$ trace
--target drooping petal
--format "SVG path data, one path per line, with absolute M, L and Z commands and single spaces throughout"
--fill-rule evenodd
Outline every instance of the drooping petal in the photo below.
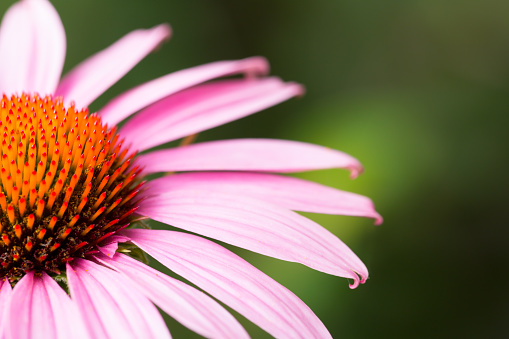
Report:
M 170 96 L 139 113 L 123 126 L 120 133 L 126 140 L 126 144 L 132 144 L 140 151 L 192 134 L 247 116 L 303 93 L 302 87 L 294 83 L 285 83 L 277 78 L 266 78 L 257 80 L 252 79 L 220 81 L 191 88 Z
M 58 84 L 64 62 L 66 49 L 66 40 L 64 28 L 58 14 L 48 0 L 26 0 L 15 3 L 5 14 L 0 29 L 0 91 L 7 94 L 27 92 L 37 92 L 42 95 L 48 95 L 53 94 Z
M 190 329 L 207 338 L 249 338 L 247 333 L 234 317 L 215 301 L 202 292 L 180 281 L 163 274 L 136 260 L 122 254 L 118 252 L 112 259 L 103 256 L 99 257 L 100 260 L 116 269 L 128 278 L 135 282 L 140 291 L 144 294 L 169 315 Z
M 55 320 L 58 338 L 88 338 L 88 330 L 85 326 L 74 303 L 73 304 L 66 292 L 51 278 L 46 273 L 42 273 L 42 277 L 35 278 L 36 286 L 41 291 L 45 291 L 49 298 Z
M 34 272 L 29 272 L 18 282 L 12 293 L 12 299 L 16 302 L 11 302 L 7 315 L 7 338 L 42 338 L 88 338 L 87 334 L 77 310 L 64 290 L 51 278 L 47 274 L 43 272 L 41 277 L 35 276 Z
M 339 151 L 316 145 L 300 142 L 284 140 L 260 139 L 232 139 L 200 143 L 182 147 L 157 151 L 138 156 L 137 161 L 144 169 L 145 173 L 185 171 L 249 171 L 272 172 L 294 172 L 334 168 L 346 168 L 350 170 L 352 177 L 356 177 L 362 170 L 362 166 L 359 161 L 349 155 Z
M 137 30 L 128 34 L 109 47 L 97 53 L 80 64 L 68 73 L 62 80 L 57 90 L 56 94 L 64 97 L 64 103 L 68 105 L 71 101 L 75 101 L 77 107 L 86 107 L 105 91 L 120 79 L 147 55 L 161 44 L 165 40 L 169 38 L 171 32 L 168 25 L 163 24 L 147 30 Z
M 209 293 L 256 324 L 276 338 L 330 338 L 330 334 L 315 314 L 294 294 L 236 255 L 222 247 L 208 240 L 193 235 L 180 232 L 131 229 L 122 231 L 135 244 L 173 271 Z
M 353 288 L 368 278 L 368 271 L 362 262 L 341 240 L 324 228 L 312 221 L 294 212 L 262 201 L 231 194 L 194 190 L 174 190 L 164 195 L 146 199 L 141 206 L 138 212 L 155 220 L 259 253 L 287 261 L 298 262 L 320 271 L 354 280 Z M 356 272 L 363 278 L 360 282 Z
M 91 330 L 93 338 L 170 338 L 169 333 L 160 314 L 154 306 L 148 299 L 138 292 L 135 286 L 117 272 L 99 265 L 87 260 L 79 259 L 73 261 L 73 266 L 67 265 L 67 276 L 71 295 L 77 304 L 80 312 L 87 326 Z
M 195 190 L 220 192 L 255 198 L 294 210 L 307 212 L 367 217 L 376 219 L 378 225 L 382 222 L 382 218 L 376 211 L 372 202 L 369 198 L 356 194 L 339 190 L 312 182 L 296 178 L 285 176 L 261 173 L 231 172 L 199 172 L 197 173 L 182 173 L 163 177 L 150 182 L 150 194 L 161 195 L 174 190 Z
M 115 255 L 118 248 L 118 243 L 114 242 L 111 242 L 107 244 L 102 246 L 98 246 L 98 250 L 105 255 L 109 257 L 113 257 Z
M 126 237 L 115 234 L 116 235 L 109 236 L 98 245 L 98 249 L 100 252 L 108 257 L 112 257 L 115 255 L 118 248 L 118 243 L 126 242 L 130 240 Z
M 10 301 L 12 293 L 12 288 L 9 282 L 4 280 L 0 280 L 0 338 L 3 339 L 5 338 L 5 321 L 6 315 L 8 311 Z
M 104 122 L 110 125 L 115 125 L 132 114 L 170 95 L 182 90 L 216 78 L 240 73 L 244 73 L 250 77 L 258 75 L 265 75 L 268 71 L 268 63 L 264 58 L 258 57 L 254 57 L 241 60 L 216 62 L 178 71 L 153 80 L 132 89 L 116 97 L 100 110 L 99 114 Z

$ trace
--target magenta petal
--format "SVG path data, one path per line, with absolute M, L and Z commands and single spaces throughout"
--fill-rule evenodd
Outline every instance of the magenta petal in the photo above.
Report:
M 178 280 L 172 278 L 153 269 L 146 265 L 118 252 L 112 260 L 101 255 L 100 260 L 111 266 L 136 283 L 138 289 L 169 315 L 190 329 L 207 338 L 249 338 L 247 333 L 234 317 L 215 301 L 202 292 Z
M 296 172 L 323 169 L 338 168 L 346 168 L 350 170 L 352 177 L 356 177 L 362 170 L 362 165 L 354 158 L 342 152 L 317 145 L 294 141 L 265 139 L 233 139 L 207 142 L 176 148 L 157 151 L 141 155 L 137 159 L 139 165 L 144 166 L 145 173 L 185 171 L 250 171 L 273 172 Z
M 136 287 L 129 281 L 116 272 L 87 260 L 78 259 L 73 261 L 73 266 L 67 264 L 67 277 L 72 298 L 76 301 L 82 316 L 87 326 L 93 333 L 93 338 L 171 338 L 168 330 L 160 314 L 152 303 L 137 291 Z
M 15 301 L 10 303 L 9 308 L 6 312 L 5 327 L 6 336 L 7 338 L 11 337 L 28 338 L 33 335 L 32 331 L 36 331 L 32 317 L 32 307 L 34 295 L 33 291 L 34 285 L 34 272 L 29 272 L 18 282 L 10 298 Z M 42 324 L 41 331 L 46 331 L 49 335 L 53 336 L 56 334 L 54 321 L 51 317 L 51 312 L 48 300 L 41 303 L 38 307 L 34 307 L 34 311 L 49 312 L 48 316 L 50 317 L 46 323 Z M 40 313 L 35 315 L 35 317 L 40 316 Z M 38 322 L 42 322 L 41 318 Z M 17 312 L 13 314 L 12 312 Z
M 244 80 L 234 80 L 220 81 L 191 88 L 170 96 L 139 113 L 123 126 L 120 133 L 126 140 L 126 144 L 133 144 L 136 149 L 143 150 L 235 120 L 257 112 L 293 97 L 302 94 L 302 87 L 294 83 L 285 83 L 277 78 L 266 78 L 257 80 L 250 79 Z
M 12 293 L 12 287 L 8 281 L 2 281 L 0 278 L 0 337 L 1 339 L 5 338 L 5 321 L 6 315 L 8 311 L 10 300 Z
M 167 328 L 161 316 L 153 304 L 141 294 L 131 282 L 116 272 L 87 260 L 79 259 L 73 261 L 73 266 L 67 265 L 67 277 L 72 298 L 77 304 L 82 317 L 95 338 L 170 338 Z
M 128 34 L 107 48 L 97 53 L 80 64 L 68 73 L 62 80 L 56 92 L 57 95 L 64 97 L 64 101 L 67 105 L 72 101 L 76 102 L 77 107 L 86 107 L 128 72 L 148 54 L 161 44 L 165 40 L 169 38 L 170 34 L 170 30 L 169 26 L 163 24 L 147 30 L 137 30 Z
M 110 243 L 104 245 L 98 246 L 98 250 L 105 255 L 109 257 L 113 257 L 115 255 L 118 248 L 118 243 L 114 242 L 110 242 Z
M 14 338 L 86 338 L 88 337 L 80 317 L 75 307 L 68 296 L 60 286 L 51 278 L 46 273 L 42 273 L 42 277 L 35 276 L 33 272 L 29 272 L 18 282 L 12 293 L 12 300 L 16 301 L 11 303 L 7 316 L 7 337 Z
M 253 322 L 272 335 L 277 338 L 330 338 L 330 334 L 315 314 L 297 297 L 291 292 L 257 269 L 236 255 L 222 247 L 208 240 L 193 235 L 180 232 L 132 229 L 122 231 L 134 243 L 170 269 L 204 290 Z
M 327 214 L 334 214 L 375 218 L 378 225 L 382 222 L 381 216 L 375 211 L 373 203 L 369 198 L 356 194 L 339 190 L 312 182 L 296 178 L 278 175 L 259 173 L 231 172 L 201 172 L 199 173 L 182 173 L 163 177 L 150 182 L 150 194 L 159 195 L 176 190 L 195 190 L 220 192 L 255 198 L 290 209 L 300 211 Z
M 40 277 L 35 279 L 35 285 L 42 293 L 46 292 L 50 302 L 55 320 L 58 338 L 88 338 L 88 331 L 85 326 L 74 303 L 72 303 L 68 295 L 56 282 L 45 273 L 42 273 L 42 278 Z
M 124 236 L 120 236 L 115 234 L 116 235 L 113 235 L 108 237 L 100 243 L 97 247 L 100 252 L 109 257 L 113 257 L 115 255 L 118 248 L 118 243 L 126 242 L 130 240 L 128 238 Z
M 44 0 L 18 1 L 5 13 L 0 29 L 0 90 L 8 95 L 16 93 L 29 92 L 37 92 L 43 95 L 53 94 L 58 84 L 64 62 L 66 49 L 66 41 L 64 28 L 58 14 L 49 1 Z
M 144 201 L 139 212 L 155 220 L 259 253 L 287 261 L 298 262 L 320 271 L 354 280 L 352 288 L 367 279 L 368 271 L 362 262 L 341 240 L 324 228 L 312 221 L 296 213 L 262 201 L 231 194 L 193 190 L 177 190 Z M 361 282 L 356 272 L 362 276 Z
M 153 103 L 179 91 L 212 79 L 239 73 L 244 73 L 249 76 L 266 74 L 268 71 L 268 63 L 264 58 L 258 57 L 254 57 L 241 60 L 216 62 L 175 72 L 153 80 L 130 90 L 118 96 L 108 103 L 99 113 L 103 121 L 111 125 L 115 125 L 132 114 L 148 106 Z

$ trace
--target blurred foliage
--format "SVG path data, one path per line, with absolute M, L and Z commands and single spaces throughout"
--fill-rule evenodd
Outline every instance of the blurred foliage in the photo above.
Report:
M 364 260 L 371 272 L 371 279 L 364 285 L 351 292 L 345 280 L 320 273 L 296 264 L 282 262 L 240 250 L 236 251 L 297 294 L 315 311 L 335 337 L 358 338 L 397 338 L 504 337 L 509 334 L 505 322 L 508 316 L 509 294 L 506 290 L 509 264 L 507 228 L 509 68 L 509 2 L 496 0 L 476 1 L 349 0 L 285 1 L 224 0 L 208 1 L 131 0 L 87 1 L 54 0 L 67 31 L 68 53 L 65 70 L 134 29 L 170 22 L 174 30 L 172 41 L 145 60 L 94 104 L 92 109 L 98 109 L 115 95 L 142 82 L 179 69 L 217 60 L 262 55 L 270 60 L 273 74 L 305 84 L 309 93 L 304 97 L 201 134 L 200 140 L 242 137 L 268 137 L 293 139 L 316 143 L 343 150 L 359 158 L 366 167 L 366 174 L 351 182 L 346 173 L 336 170 L 305 173 L 303 177 L 372 197 L 385 220 L 384 225 L 374 228 L 369 220 L 332 216 L 310 216 L 339 236 Z M 192 337 L 191 333 L 172 320 L 168 320 L 174 337 Z M 263 331 L 243 320 L 253 337 L 264 337 Z M 12 0 L 0 4 L 2 12 Z

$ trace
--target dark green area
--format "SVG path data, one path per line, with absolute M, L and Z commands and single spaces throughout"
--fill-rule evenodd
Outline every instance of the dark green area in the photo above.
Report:
M 167 22 L 173 24 L 174 36 L 170 42 L 145 60 L 94 104 L 92 109 L 98 109 L 115 95 L 142 82 L 179 69 L 217 60 L 263 55 L 270 60 L 273 74 L 305 84 L 308 92 L 304 98 L 283 104 L 258 114 L 201 134 L 200 140 L 241 137 L 268 137 L 293 139 L 321 144 L 346 151 L 361 160 L 366 168 L 365 174 L 353 181 L 341 170 L 306 173 L 303 177 L 372 197 L 386 221 L 381 227 L 372 227 L 370 221 L 336 216 L 311 216 L 346 242 L 367 264 L 372 276 L 365 285 L 351 292 L 345 280 L 316 272 L 299 265 L 283 262 L 238 250 L 244 257 L 296 293 L 315 311 L 336 338 L 500 338 L 509 335 L 505 322 L 509 315 L 509 294 L 507 290 L 509 259 L 508 205 L 509 119 L 509 2 L 496 0 L 479 1 L 347 0 L 287 1 L 221 0 L 211 1 L 131 0 L 87 1 L 54 0 L 67 31 L 68 55 L 66 70 L 131 30 Z M 174 322 L 169 322 L 174 337 L 189 337 L 190 333 Z M 263 337 L 262 332 L 251 325 L 246 325 L 253 337 Z M 10 1 L 0 5 L 3 12 Z

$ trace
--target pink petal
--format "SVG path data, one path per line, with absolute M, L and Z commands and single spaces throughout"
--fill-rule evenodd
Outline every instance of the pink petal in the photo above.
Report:
M 296 213 L 265 202 L 236 195 L 216 192 L 193 190 L 175 190 L 164 195 L 146 199 L 139 208 L 139 213 L 161 222 L 215 239 L 259 253 L 287 261 L 298 262 L 320 271 L 354 280 L 352 288 L 358 286 L 359 278 L 355 272 L 360 273 L 363 282 L 368 278 L 368 271 L 362 262 L 341 240 L 324 228 L 312 221 Z
M 298 297 L 263 273 L 258 270 L 242 259 L 224 248 L 208 240 L 193 235 L 179 232 L 132 229 L 121 231 L 129 237 L 131 241 L 170 269 L 204 290 L 247 318 L 275 337 L 280 338 L 330 338 L 330 334 L 322 323 L 316 316 Z
M 46 273 L 42 273 L 42 277 L 36 277 L 33 272 L 29 272 L 18 282 L 12 293 L 12 302 L 7 314 L 7 337 L 16 338 L 83 338 L 88 337 L 77 311 L 68 296 L 60 286 L 51 278 Z
M 350 170 L 352 177 L 356 177 L 362 170 L 362 165 L 354 158 L 342 152 L 316 145 L 300 142 L 284 140 L 260 139 L 232 139 L 218 141 L 206 142 L 177 148 L 161 150 L 138 156 L 137 161 L 144 169 L 145 173 L 185 171 L 250 171 L 273 172 L 294 172 L 334 168 L 346 168 Z
M 286 100 L 303 92 L 302 87 L 294 83 L 285 83 L 276 78 L 219 81 L 191 88 L 168 97 L 138 114 L 121 128 L 121 135 L 126 138 L 126 144 L 133 144 L 139 150 L 143 150 L 238 119 L 257 112 Z
M 41 289 L 47 293 L 54 315 L 57 328 L 57 337 L 66 338 L 89 338 L 88 331 L 85 326 L 74 303 L 72 303 L 67 293 L 51 278 L 46 273 L 42 273 L 42 278 L 36 278 L 35 282 L 39 285 L 39 289 Z
M 148 54 L 156 48 L 165 40 L 169 38 L 170 34 L 170 29 L 168 25 L 163 24 L 147 30 L 137 30 L 128 34 L 109 47 L 97 53 L 80 64 L 65 76 L 58 87 L 56 94 L 64 97 L 64 102 L 68 105 L 71 101 L 75 101 L 77 107 L 86 107 L 111 86 L 124 76 L 128 72 Z
M 78 304 L 79 310 L 89 329 L 93 332 L 91 337 L 98 338 L 170 338 L 167 328 L 161 316 L 153 304 L 146 299 L 129 280 L 116 272 L 87 260 L 78 259 L 73 261 L 73 266 L 67 264 L 67 277 L 72 298 Z
M 50 3 L 45 0 L 26 0 L 15 3 L 5 14 L 0 29 L 0 89 L 3 93 L 10 94 L 25 92 L 38 92 L 43 95 L 53 94 L 59 81 L 65 57 L 66 47 L 66 41 L 64 28 L 58 14 Z
M 369 198 L 356 194 L 339 190 L 312 182 L 286 176 L 258 173 L 232 172 L 202 172 L 198 173 L 182 173 L 163 177 L 150 182 L 150 194 L 158 195 L 175 190 L 194 190 L 220 192 L 259 199 L 286 208 L 299 211 L 328 214 L 332 214 L 367 217 L 376 219 L 378 225 L 382 222 L 382 217 L 375 211 L 373 203 Z
M 10 284 L 8 281 L 4 281 L 0 279 L 0 338 L 4 339 L 5 335 L 5 321 L 6 315 L 8 311 L 10 301 L 12 293 L 12 289 Z
M 136 283 L 138 289 L 169 315 L 190 329 L 203 336 L 210 338 L 249 338 L 247 333 L 234 317 L 216 302 L 205 294 L 182 282 L 159 272 L 140 262 L 118 252 L 113 259 L 101 256 L 101 261 L 111 266 Z
M 113 257 L 115 255 L 118 248 L 118 243 L 114 242 L 111 242 L 105 245 L 99 246 L 98 247 L 99 251 L 105 255 L 109 257 Z
M 268 63 L 264 58 L 258 57 L 253 57 L 247 59 L 231 61 L 221 61 L 187 69 L 172 73 L 146 83 L 130 90 L 113 99 L 103 108 L 99 112 L 103 121 L 111 125 L 115 125 L 132 114 L 155 102 L 179 91 L 212 79 L 225 76 L 241 73 L 245 73 L 250 76 L 268 73 Z
M 130 241 L 129 240 L 128 238 L 124 236 L 120 236 L 115 234 L 116 235 L 113 235 L 108 237 L 104 240 L 97 246 L 99 251 L 105 255 L 109 257 L 113 257 L 115 255 L 118 248 L 118 243 Z

